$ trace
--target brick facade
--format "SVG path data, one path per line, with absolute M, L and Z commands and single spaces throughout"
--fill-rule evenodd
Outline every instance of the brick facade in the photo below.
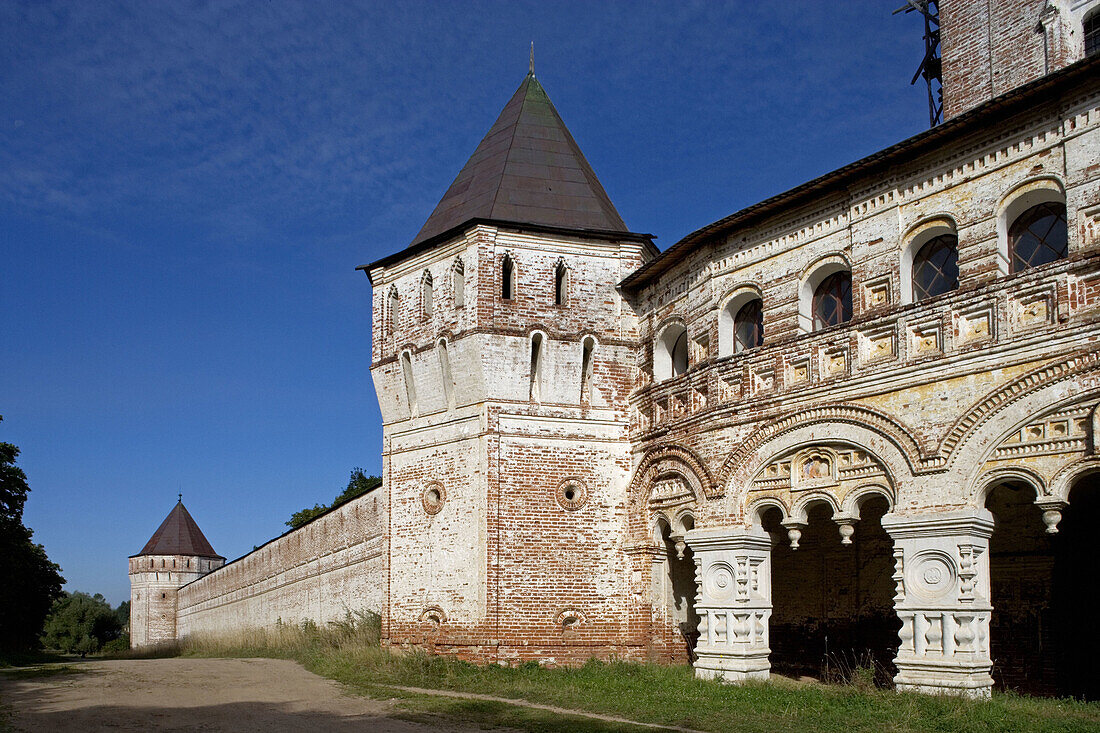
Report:
M 991 99 L 1067 66 L 1084 57 L 1083 20 L 1100 6 L 1095 0 L 1013 0 L 1009 2 L 994 2 L 990 0 L 941 0 L 940 7 L 944 116 L 951 118 Z

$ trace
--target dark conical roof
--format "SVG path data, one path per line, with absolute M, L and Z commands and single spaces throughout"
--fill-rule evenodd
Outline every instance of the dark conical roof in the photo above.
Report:
M 607 232 L 627 232 L 626 226 L 544 90 L 533 74 L 528 74 L 441 200 L 411 244 L 415 245 L 475 219 L 548 226 L 574 230 L 593 230 Z
M 216 553 L 180 500 L 175 506 L 138 555 L 187 555 L 225 559 Z

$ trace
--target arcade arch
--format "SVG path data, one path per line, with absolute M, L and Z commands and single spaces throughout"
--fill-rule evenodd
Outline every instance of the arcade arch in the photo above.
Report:
M 707 488 L 713 483 L 703 464 L 689 450 L 669 445 L 650 450 L 638 466 L 630 490 L 630 535 L 634 546 L 635 572 L 648 587 L 649 604 L 652 611 L 652 638 L 661 640 L 672 659 L 693 660 L 698 636 L 699 620 L 695 608 L 697 591 L 694 552 L 685 539 L 695 528 L 697 514 Z
M 1100 699 L 1100 682 L 1094 672 L 1095 660 L 1100 653 L 1100 638 L 1091 631 L 1100 575 L 1093 559 L 1094 545 L 1090 535 L 1100 519 L 1100 472 L 1087 470 L 1075 475 L 1066 488 L 1067 502 L 1056 527 L 1045 522 L 1040 490 L 1034 483 L 1007 475 L 989 487 L 984 504 L 994 517 L 995 525 L 989 547 L 990 598 L 993 609 L 990 622 L 990 643 L 995 686 L 1031 694 Z
M 766 532 L 770 539 L 770 603 L 769 633 L 771 669 L 781 674 L 821 676 L 838 669 L 853 669 L 873 658 L 879 684 L 888 684 L 894 672 L 893 659 L 897 649 L 900 624 L 893 607 L 893 543 L 880 521 L 893 505 L 892 479 L 881 461 L 863 448 L 841 443 L 815 443 L 791 448 L 765 462 L 749 485 L 747 514 L 750 523 Z

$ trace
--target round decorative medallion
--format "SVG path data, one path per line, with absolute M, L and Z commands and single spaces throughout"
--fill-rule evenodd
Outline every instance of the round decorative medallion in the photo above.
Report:
M 574 510 L 583 506 L 587 501 L 587 490 L 584 484 L 576 479 L 567 479 L 558 486 L 556 493 L 556 498 L 559 504 L 566 510 Z
M 735 581 L 732 568 L 724 563 L 714 563 L 707 569 L 704 581 L 704 591 L 709 599 L 718 601 L 728 598 L 733 594 Z
M 955 586 L 955 570 L 952 558 L 945 553 L 933 550 L 917 553 L 909 567 L 909 585 L 912 590 L 926 597 L 937 597 L 950 592 Z
M 430 515 L 438 514 L 442 509 L 446 500 L 445 490 L 442 484 L 438 482 L 430 482 L 424 486 L 421 495 L 421 499 L 424 510 Z

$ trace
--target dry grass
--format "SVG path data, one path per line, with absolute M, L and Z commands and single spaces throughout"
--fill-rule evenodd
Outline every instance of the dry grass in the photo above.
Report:
M 404 698 L 414 714 L 439 714 L 491 727 L 506 719 L 508 726 L 531 731 L 570 729 L 628 730 L 634 727 L 565 719 L 554 722 L 514 706 L 462 704 L 395 691 L 390 685 L 481 693 L 654 723 L 711 731 L 756 731 L 797 730 L 801 733 L 854 733 L 861 731 L 912 733 L 919 731 L 1083 732 L 1100 730 L 1100 704 L 996 694 L 991 700 L 977 701 L 957 697 L 908 694 L 875 688 L 868 671 L 856 659 L 846 674 L 855 684 L 802 684 L 779 678 L 772 682 L 734 687 L 695 679 L 689 667 L 593 661 L 576 668 L 544 668 L 533 662 L 518 667 L 482 666 L 416 652 L 398 654 L 379 648 L 379 618 L 372 614 L 350 614 L 342 621 L 321 627 L 311 624 L 239 631 L 229 635 L 190 637 L 181 648 L 183 654 L 199 656 L 258 656 L 296 659 L 313 672 L 339 681 L 366 695 Z
M 356 648 L 379 649 L 380 617 L 372 612 L 348 611 L 343 619 L 320 626 L 309 620 L 295 626 L 279 622 L 272 628 L 249 627 L 222 634 L 193 634 L 179 646 L 178 653 L 199 656 L 267 657 L 300 659 L 304 656 L 330 650 Z

